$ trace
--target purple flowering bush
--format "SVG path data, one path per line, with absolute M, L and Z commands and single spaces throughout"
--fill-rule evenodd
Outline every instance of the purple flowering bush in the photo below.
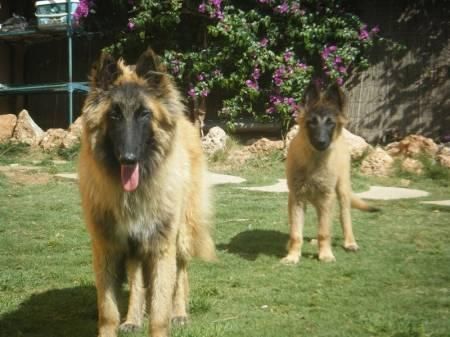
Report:
M 117 35 L 116 42 L 108 49 L 122 55 L 140 51 L 150 45 L 161 55 L 169 71 L 176 80 L 189 101 L 207 97 L 213 93 L 222 100 L 220 115 L 230 122 L 231 127 L 236 120 L 244 117 L 264 121 L 279 121 L 285 130 L 301 107 L 303 92 L 313 77 L 325 83 L 336 82 L 342 86 L 352 73 L 368 66 L 367 53 L 377 39 L 379 27 L 368 28 L 356 15 L 350 13 L 344 0 L 253 0 L 249 1 L 227 0 L 175 0 L 167 1 L 145 0 L 122 2 L 127 15 Z

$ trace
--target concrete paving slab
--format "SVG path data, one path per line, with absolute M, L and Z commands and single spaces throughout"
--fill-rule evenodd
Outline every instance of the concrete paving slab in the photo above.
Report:
M 356 193 L 357 196 L 364 199 L 379 200 L 393 200 L 400 199 L 417 198 L 429 196 L 429 192 L 421 190 L 405 188 L 391 187 L 375 186 L 371 186 L 368 191 L 363 192 L 359 193 Z
M 257 187 L 242 187 L 242 189 L 247 190 L 264 192 L 283 193 L 287 193 L 288 189 L 286 179 L 278 179 L 277 183 L 273 185 Z
M 424 204 L 428 204 L 442 206 L 449 206 L 450 208 L 450 200 L 438 200 L 436 201 L 423 201 L 420 203 Z
M 221 174 L 214 173 L 212 172 L 208 172 L 207 177 L 208 181 L 210 185 L 231 184 L 238 184 L 246 181 L 246 179 L 236 176 Z
M 60 173 L 53 175 L 57 178 L 67 180 L 76 181 L 78 180 L 78 176 L 77 173 Z
M 390 200 L 410 198 L 416 198 L 428 196 L 429 194 L 428 192 L 420 190 L 404 188 L 393 187 L 371 186 L 369 190 L 361 193 L 356 193 L 356 195 L 364 199 L 381 200 Z M 242 187 L 242 189 L 254 191 L 267 192 L 283 193 L 288 192 L 287 184 L 285 179 L 279 179 L 277 183 L 273 185 L 266 186 L 250 187 Z

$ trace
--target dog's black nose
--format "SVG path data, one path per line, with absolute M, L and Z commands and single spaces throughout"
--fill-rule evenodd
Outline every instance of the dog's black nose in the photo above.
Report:
M 134 164 L 137 162 L 137 158 L 136 154 L 129 152 L 127 152 L 120 156 L 119 160 L 121 164 Z
M 326 140 L 316 140 L 315 144 L 314 145 L 315 148 L 320 151 L 323 151 L 327 149 L 329 144 L 328 143 Z

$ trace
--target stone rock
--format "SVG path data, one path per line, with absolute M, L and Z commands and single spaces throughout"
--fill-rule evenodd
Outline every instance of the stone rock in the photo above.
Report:
M 0 142 L 2 142 L 7 141 L 11 139 L 17 122 L 17 117 L 13 114 L 6 114 L 4 115 L 0 115 Z
M 352 133 L 346 129 L 344 128 L 342 132 L 342 135 L 347 144 L 348 144 L 351 155 L 352 160 L 361 158 L 367 151 L 371 149 L 371 147 L 363 138 Z
M 19 142 L 24 143 L 31 145 L 37 145 L 41 140 L 44 134 L 44 132 L 33 120 L 28 114 L 27 110 L 23 110 L 18 114 L 17 123 L 13 133 L 13 139 Z
M 248 151 L 252 153 L 263 153 L 270 152 L 274 150 L 282 150 L 284 147 L 284 142 L 281 140 L 272 140 L 265 138 L 260 138 L 248 147 Z
M 391 172 L 394 160 L 389 154 L 380 147 L 376 147 L 371 153 L 369 153 L 367 157 L 362 161 L 360 169 L 362 173 L 366 175 L 381 176 L 387 176 Z
M 70 125 L 68 129 L 68 133 L 77 138 L 80 138 L 82 133 L 82 117 L 80 116 Z
M 442 153 L 437 155 L 436 159 L 439 163 L 441 165 L 450 169 L 450 154 L 446 154 Z
M 241 166 L 242 165 L 249 159 L 251 158 L 252 154 L 245 148 L 241 149 L 235 150 L 230 151 L 229 155 L 228 156 L 228 162 L 233 163 L 233 165 Z
M 44 134 L 39 144 L 42 149 L 46 151 L 49 151 L 60 148 L 63 146 L 63 142 L 66 137 L 67 133 L 67 131 L 63 129 L 58 128 L 56 129 L 48 129 Z
M 62 139 L 61 147 L 65 149 L 67 149 L 71 148 L 76 145 L 80 143 L 80 137 L 73 134 L 74 133 L 68 132 L 67 132 L 63 140 Z
M 296 124 L 287 132 L 285 140 L 286 142 L 286 147 L 288 147 L 290 143 L 295 137 L 298 133 L 300 128 L 299 125 Z
M 202 140 L 202 147 L 206 154 L 211 155 L 220 150 L 222 150 L 226 147 L 226 143 L 229 137 L 224 130 L 217 126 L 210 129 L 206 136 Z
M 413 157 L 423 153 L 427 154 L 434 157 L 437 153 L 439 149 L 437 144 L 431 139 L 420 135 L 409 135 L 402 140 L 398 142 L 391 143 L 386 146 L 386 151 L 392 156 L 396 156 Z
M 402 162 L 401 166 L 403 170 L 411 173 L 418 174 L 422 174 L 423 172 L 423 164 L 419 161 L 415 159 L 409 158 L 405 158 Z
M 441 146 L 438 153 L 440 155 L 450 156 L 450 147 L 446 146 Z
M 283 151 L 283 156 L 286 160 L 287 156 L 287 153 L 291 142 L 295 137 L 298 133 L 300 129 L 300 127 L 297 123 L 296 125 L 292 126 L 290 130 L 287 133 L 285 139 L 285 143 Z

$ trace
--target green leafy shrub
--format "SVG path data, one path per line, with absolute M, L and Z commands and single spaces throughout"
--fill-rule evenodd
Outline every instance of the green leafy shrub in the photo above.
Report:
M 133 56 L 150 45 L 161 54 L 166 66 L 191 102 L 216 92 L 222 103 L 218 114 L 226 119 L 231 127 L 236 120 L 246 117 L 261 121 L 276 121 L 281 123 L 282 130 L 286 131 L 292 119 L 300 109 L 304 90 L 314 76 L 324 82 L 335 81 L 341 86 L 351 73 L 368 66 L 367 52 L 376 39 L 379 31 L 377 26 L 370 29 L 352 12 L 348 1 L 332 0 L 313 1 L 267 0 L 240 1 L 236 0 L 175 0 L 167 1 L 145 0 L 114 1 L 109 7 L 98 1 L 88 1 L 97 14 L 85 18 L 99 21 L 102 17 L 109 23 L 108 30 L 115 32 L 115 43 L 106 49 L 118 55 Z

